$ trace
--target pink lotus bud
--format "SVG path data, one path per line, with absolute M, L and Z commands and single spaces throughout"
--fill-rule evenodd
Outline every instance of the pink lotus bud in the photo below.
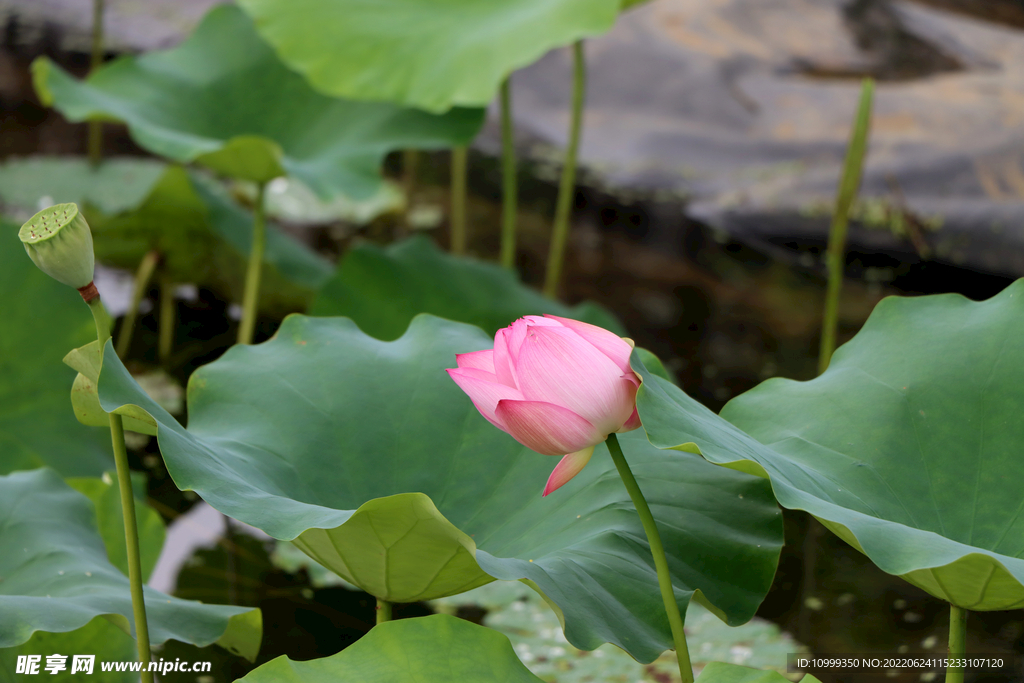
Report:
M 640 380 L 628 364 L 633 344 L 606 330 L 583 322 L 552 316 L 526 316 L 496 333 L 493 349 L 456 355 L 458 368 L 446 370 L 485 418 L 524 445 L 542 454 L 564 456 L 553 472 L 544 491 L 545 496 L 566 483 L 589 461 L 595 445 L 605 440 L 610 433 L 629 431 L 641 426 L 634 402 Z

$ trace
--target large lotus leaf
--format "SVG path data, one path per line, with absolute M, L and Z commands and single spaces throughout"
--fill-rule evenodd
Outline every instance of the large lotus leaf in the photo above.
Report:
M 438 113 L 455 106 L 487 106 L 494 98 L 502 80 L 515 70 L 533 63 L 550 49 L 610 30 L 621 6 L 619 0 L 450 0 L 442 5 L 426 0 L 395 0 L 386 4 L 356 0 L 240 0 L 239 4 L 256 19 L 257 28 L 288 65 L 304 75 L 316 89 L 331 95 L 360 99 L 390 101 Z
M 720 420 L 662 380 L 645 381 L 638 398 L 638 409 L 653 443 L 662 447 L 695 446 L 711 461 L 769 476 L 779 503 L 788 508 L 806 510 L 884 570 L 960 607 L 976 610 L 1003 610 L 1024 606 L 1024 509 L 1020 484 L 1024 471 L 1019 445 L 1024 441 L 1024 348 L 1016 342 L 1024 333 L 1024 281 L 1018 281 L 989 301 L 974 303 L 958 295 L 883 299 L 857 336 L 837 352 L 825 374 L 810 382 L 772 379 L 728 403 L 721 415 L 763 443 L 720 425 Z
M 363 683 L 367 681 L 386 683 L 539 683 L 541 679 L 531 674 L 518 658 L 508 639 L 500 633 L 448 615 L 433 615 L 424 617 L 387 622 L 376 626 L 366 635 L 336 655 L 308 662 L 294 662 L 282 656 L 260 667 L 243 678 L 237 683 Z
M 95 338 L 95 328 L 88 308 L 74 289 L 58 283 L 36 268 L 25 252 L 17 236 L 18 226 L 0 220 L 0 285 L 10 294 L 0 299 L 0 317 L 4 322 L 0 343 L 0 474 L 48 465 L 66 476 L 99 476 L 113 465 L 109 434 L 81 426 L 76 422 L 68 395 L 75 374 L 59 362 L 68 350 Z
M 70 488 L 52 470 L 42 469 L 0 476 L 0 592 L 0 647 L 14 647 L 25 643 L 37 631 L 62 633 L 79 629 L 98 616 L 105 616 L 127 632 L 134 632 L 128 579 L 118 568 L 110 564 L 104 544 L 96 529 L 93 506 L 86 497 Z M 203 646 L 215 643 L 254 660 L 261 638 L 260 612 L 250 608 L 208 605 L 174 598 L 149 588 L 145 590 L 150 639 L 155 645 L 171 639 Z
M 188 431 L 140 391 L 108 345 L 99 382 L 101 402 L 106 410 L 146 409 L 159 423 L 158 440 L 169 471 L 179 487 L 196 491 L 215 508 L 283 540 L 295 539 L 338 574 L 395 601 L 441 597 L 494 579 L 530 579 L 563 613 L 568 641 L 586 650 L 611 641 L 647 662 L 672 646 L 655 573 L 639 519 L 603 445 L 585 470 L 557 493 L 542 499 L 540 492 L 556 460 L 533 453 L 488 423 L 445 373 L 457 353 L 490 347 L 491 337 L 478 328 L 422 315 L 398 341 L 386 342 L 364 335 L 350 319 L 288 316 L 274 339 L 256 346 L 236 347 L 192 376 L 188 391 Z M 781 515 L 764 480 L 708 464 L 697 456 L 656 450 L 639 431 L 623 435 L 622 443 L 665 535 L 679 604 L 683 610 L 694 594 L 732 624 L 748 621 L 770 585 L 781 545 Z
M 483 109 L 457 109 L 440 116 L 384 103 L 354 102 L 327 97 L 314 91 L 301 76 L 286 67 L 256 33 L 251 20 L 234 5 L 221 5 L 211 10 L 188 40 L 171 50 L 134 57 L 124 57 L 94 72 L 86 81 L 78 81 L 45 57 L 33 63 L 34 82 L 42 102 L 56 107 L 70 121 L 105 119 L 125 122 L 134 140 L 151 152 L 179 162 L 197 162 L 231 177 L 262 182 L 287 174 L 298 177 L 326 199 L 343 193 L 355 197 L 369 196 L 381 186 L 380 168 L 383 156 L 393 149 L 418 148 L 433 149 L 468 144 L 483 122 Z
M 85 157 L 65 156 L 31 156 L 6 159 L 0 166 L 0 200 L 9 214 L 23 214 L 26 219 L 42 208 L 56 203 L 73 202 L 83 207 L 89 205 L 106 214 L 115 214 L 136 209 L 149 195 L 166 170 L 166 164 L 158 160 L 135 157 L 118 157 L 105 159 L 99 166 L 93 166 Z
M 623 334 L 622 326 L 612 314 L 598 305 L 590 302 L 571 307 L 543 296 L 538 292 L 522 284 L 512 272 L 495 264 L 442 252 L 429 238 L 418 236 L 383 248 L 371 243 L 358 244 L 347 252 L 334 276 L 319 292 L 310 307 L 309 314 L 319 316 L 346 316 L 352 318 L 364 332 L 380 339 L 391 340 L 400 337 L 416 314 L 425 313 L 476 325 L 491 334 L 523 315 L 548 313 L 586 321 Z
M 104 543 L 109 562 L 128 576 L 127 550 L 119 488 L 114 473 L 106 473 L 102 478 L 74 478 L 66 480 L 70 486 L 90 499 L 94 505 L 96 526 Z M 139 498 L 139 491 L 135 490 L 135 505 L 139 542 L 139 549 L 143 581 L 147 580 L 155 567 L 165 541 L 166 531 L 159 513 Z M 133 476 L 133 488 L 137 488 L 140 479 Z M 142 493 L 144 498 L 145 490 L 143 486 Z

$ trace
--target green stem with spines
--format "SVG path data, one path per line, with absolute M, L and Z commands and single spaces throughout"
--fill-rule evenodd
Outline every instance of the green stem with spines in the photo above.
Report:
M 90 74 L 95 73 L 102 63 L 104 49 L 103 45 L 104 41 L 103 22 L 105 0 L 93 0 L 93 16 L 92 39 L 90 67 Z M 97 120 L 90 120 L 87 124 L 87 145 L 89 162 L 93 167 L 98 166 L 102 157 L 102 122 Z
M 262 265 L 266 246 L 265 192 L 266 183 L 259 183 L 258 187 L 254 212 L 252 241 L 243 297 L 242 315 L 238 331 L 237 344 L 252 344 L 256 320 L 258 313 L 258 304 Z
M 518 205 L 517 194 L 517 167 L 514 146 L 510 78 L 506 78 L 501 85 L 500 102 L 500 110 L 502 141 L 502 172 L 503 186 L 500 264 L 505 268 L 513 269 L 515 264 L 516 244 L 516 225 Z
M 560 282 L 572 208 L 574 203 L 577 156 L 582 127 L 586 78 L 583 40 L 573 44 L 574 80 L 570 132 L 560 182 L 544 287 L 544 294 L 550 298 L 555 298 Z
M 376 609 L 376 623 L 379 624 L 392 620 L 392 604 L 382 599 L 377 598 Z
M 967 610 L 950 604 L 950 624 L 948 646 L 948 657 L 952 659 L 963 659 L 966 654 L 966 628 Z M 964 666 L 947 667 L 945 683 L 964 683 Z
M 869 78 L 863 81 L 858 109 L 845 159 L 830 230 L 827 253 L 828 282 L 819 355 L 819 375 L 827 369 L 835 348 L 838 320 L 838 306 L 844 268 L 845 247 L 850 210 L 857 196 L 869 137 L 874 85 L 874 81 Z
M 464 146 L 457 146 L 451 150 L 451 163 L 450 180 L 451 184 L 450 215 L 450 249 L 453 254 L 461 255 L 465 253 L 467 241 L 467 228 L 466 224 L 467 210 L 468 147 Z
M 619 444 L 616 434 L 612 433 L 608 436 L 606 444 L 625 487 L 636 509 L 648 540 L 656 570 L 660 590 L 671 631 L 678 661 L 679 672 L 682 683 L 693 683 L 694 679 L 692 665 L 690 661 L 683 620 L 676 602 L 666 555 L 659 531 L 648 504 L 631 471 Z
M 131 305 L 124 319 L 117 339 L 116 350 L 119 357 L 123 359 L 129 350 L 139 311 L 139 307 L 154 273 L 159 259 L 159 253 L 155 251 L 150 251 L 143 257 L 135 274 Z
M 122 419 L 120 415 L 109 413 L 108 415 L 121 504 L 124 522 L 129 580 L 139 657 L 145 670 L 151 660 L 150 642 L 144 597 L 136 513 Z M 88 302 L 96 326 L 100 355 L 104 353 L 105 345 L 110 339 L 109 320 L 98 295 Z M 144 670 L 141 675 L 142 683 L 153 683 L 153 673 Z

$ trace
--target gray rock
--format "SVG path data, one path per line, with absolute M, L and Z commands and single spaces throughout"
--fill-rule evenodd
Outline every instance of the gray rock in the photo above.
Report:
M 850 246 L 910 253 L 996 273 L 1024 274 L 1024 31 L 908 2 L 858 2 L 860 9 L 836 0 L 657 0 L 626 13 L 609 35 L 587 42 L 588 93 L 581 161 L 598 183 L 617 189 L 675 195 L 690 215 L 734 236 L 757 241 L 823 243 L 860 86 L 858 74 L 878 75 L 872 137 Z M 533 156 L 555 160 L 567 134 L 571 64 L 568 50 L 557 50 L 513 77 L 515 116 L 520 131 L 534 142 Z

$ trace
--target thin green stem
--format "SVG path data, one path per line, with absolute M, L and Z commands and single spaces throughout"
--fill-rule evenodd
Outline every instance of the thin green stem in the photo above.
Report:
M 577 156 L 582 127 L 586 77 L 583 41 L 579 40 L 573 45 L 574 67 L 574 81 L 570 133 L 560 183 L 544 288 L 544 294 L 551 298 L 555 298 L 560 282 L 572 208 L 574 203 Z
M 948 656 L 952 659 L 963 659 L 966 654 L 966 628 L 967 610 L 950 604 L 950 629 L 948 645 Z M 964 670 L 963 666 L 947 667 L 945 683 L 964 683 Z
M 145 668 L 151 660 L 149 636 L 143 590 L 138 534 L 134 499 L 127 456 L 122 419 L 120 415 L 109 413 L 109 421 L 122 510 L 124 521 L 130 588 L 139 657 Z M 96 296 L 88 302 L 94 319 L 101 353 L 110 339 L 109 319 L 100 301 L 100 297 Z M 144 670 L 141 675 L 143 683 L 153 683 L 153 673 Z
M 417 191 L 417 186 L 419 162 L 419 151 L 415 149 L 405 149 L 402 155 L 402 180 L 403 188 L 406 199 L 404 221 L 406 229 L 412 229 L 411 217 L 414 204 L 414 197 Z
M 502 138 L 502 168 L 503 184 L 501 245 L 500 262 L 503 267 L 510 269 L 514 268 L 516 248 L 517 190 L 517 170 L 513 134 L 510 78 L 506 78 L 501 85 L 500 107 Z
M 129 350 L 135 327 L 141 302 L 147 290 L 159 260 L 159 253 L 155 251 L 150 251 L 143 257 L 135 274 L 132 299 L 130 307 L 124 319 L 117 339 L 116 350 L 119 357 L 124 358 Z
M 265 208 L 265 193 L 266 183 L 260 183 L 258 187 L 254 215 L 252 241 L 243 297 L 242 316 L 238 330 L 237 343 L 242 344 L 251 344 L 253 337 L 258 309 L 258 304 L 261 273 L 266 241 Z
M 170 356 L 173 344 L 176 320 L 176 305 L 174 295 L 174 285 L 169 276 L 166 272 L 161 272 L 160 280 L 159 323 L 158 336 L 158 358 L 160 365 L 166 367 Z
M 92 45 L 90 67 L 90 74 L 95 72 L 102 64 L 104 49 L 103 45 L 104 41 L 103 21 L 104 13 L 104 0 L 93 0 L 93 18 Z M 88 157 L 91 164 L 96 167 L 100 162 L 102 155 L 102 125 L 100 121 L 90 120 L 87 125 L 87 139 Z
M 450 249 L 452 253 L 461 255 L 465 253 L 467 240 L 467 228 L 466 223 L 467 205 L 468 147 L 459 145 L 451 150 L 451 173 L 450 242 Z
M 376 608 L 376 623 L 379 624 L 392 620 L 392 607 L 391 603 L 378 598 Z
M 649 507 L 630 469 L 619 444 L 616 435 L 613 433 L 608 436 L 607 445 L 619 474 L 639 515 L 650 546 L 657 574 L 660 589 L 673 638 L 678 660 L 679 672 L 682 683 L 693 683 L 694 679 L 685 635 L 683 621 L 674 594 L 667 559 L 657 526 Z
M 870 127 L 874 86 L 874 81 L 869 78 L 863 81 L 857 115 L 854 124 L 837 195 L 836 204 L 831 226 L 827 251 L 828 282 L 819 356 L 819 374 L 823 373 L 828 366 L 835 347 L 838 321 L 838 305 L 842 282 L 849 213 L 858 192 L 864 157 L 866 153 Z

